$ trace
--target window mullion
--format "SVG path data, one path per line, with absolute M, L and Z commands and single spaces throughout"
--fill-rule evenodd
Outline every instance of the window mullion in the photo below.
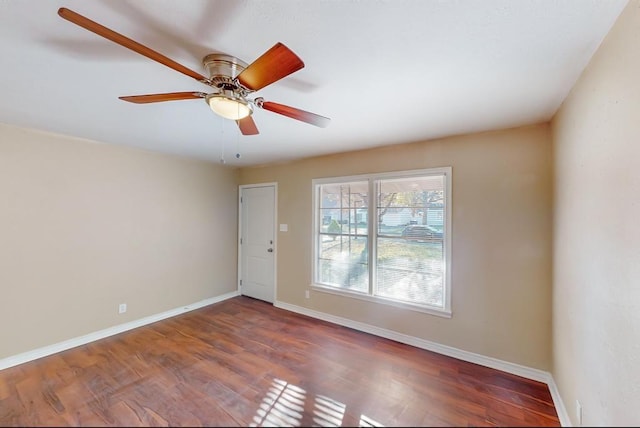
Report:
M 368 247 L 369 283 L 369 289 L 368 293 L 373 296 L 374 292 L 373 292 L 376 279 L 376 268 L 375 264 L 377 247 L 377 235 L 378 231 L 377 210 L 378 200 L 377 189 L 377 181 L 373 179 L 369 179 L 369 205 L 368 209 L 369 221 L 369 231 Z

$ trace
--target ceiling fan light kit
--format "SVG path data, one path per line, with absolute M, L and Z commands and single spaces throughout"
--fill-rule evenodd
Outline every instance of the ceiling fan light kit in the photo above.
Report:
M 238 120 L 246 118 L 253 113 L 253 107 L 248 101 L 240 97 L 235 96 L 232 91 L 223 91 L 227 93 L 214 93 L 208 94 L 205 98 L 211 109 L 217 114 L 224 118 L 232 120 Z
M 138 104 L 204 98 L 213 112 L 226 119 L 235 120 L 243 135 L 255 135 L 259 133 L 252 117 L 254 106 L 320 127 L 325 127 L 331 122 L 329 118 L 281 104 L 266 101 L 261 97 L 252 100 L 247 98 L 250 94 L 283 78 L 304 67 L 302 60 L 282 43 L 277 43 L 252 63 L 248 64 L 232 56 L 222 53 L 213 53 L 203 57 L 203 66 L 209 78 L 202 75 L 133 40 L 66 8 L 60 8 L 58 12 L 59 16 L 98 35 L 147 57 L 211 87 L 214 92 L 208 93 L 190 91 L 118 97 L 122 100 Z
M 209 76 L 208 83 L 219 91 L 207 95 L 205 99 L 213 111 L 224 118 L 234 120 L 240 120 L 252 114 L 253 110 L 252 104 L 245 98 L 249 91 L 238 84 L 236 80 L 237 76 L 247 67 L 246 63 L 232 56 L 221 53 L 213 53 L 203 57 L 203 65 Z

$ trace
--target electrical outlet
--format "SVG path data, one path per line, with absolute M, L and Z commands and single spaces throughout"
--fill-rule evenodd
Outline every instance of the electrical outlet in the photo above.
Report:
M 119 305 L 118 309 L 118 313 L 121 314 L 125 313 L 127 310 L 127 304 L 125 303 L 123 303 Z
M 306 290 L 305 293 L 305 298 L 308 299 L 310 298 L 310 294 L 309 290 Z
M 576 413 L 576 417 L 578 424 L 578 426 L 582 426 L 582 419 L 583 417 L 582 406 L 579 400 L 576 400 L 576 409 L 575 407 Z

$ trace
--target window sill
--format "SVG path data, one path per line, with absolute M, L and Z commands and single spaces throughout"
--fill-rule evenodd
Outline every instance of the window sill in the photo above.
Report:
M 312 282 L 311 287 L 314 291 L 348 297 L 375 303 L 387 305 L 429 314 L 445 318 L 452 318 L 452 314 L 450 310 L 440 309 L 392 300 L 381 297 L 369 295 L 354 291 L 343 290 L 319 284 L 313 283 Z

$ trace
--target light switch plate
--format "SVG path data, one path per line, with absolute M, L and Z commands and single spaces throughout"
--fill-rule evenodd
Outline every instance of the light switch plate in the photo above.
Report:
M 279 226 L 279 230 L 282 232 L 287 232 L 288 230 L 288 224 L 280 224 Z

